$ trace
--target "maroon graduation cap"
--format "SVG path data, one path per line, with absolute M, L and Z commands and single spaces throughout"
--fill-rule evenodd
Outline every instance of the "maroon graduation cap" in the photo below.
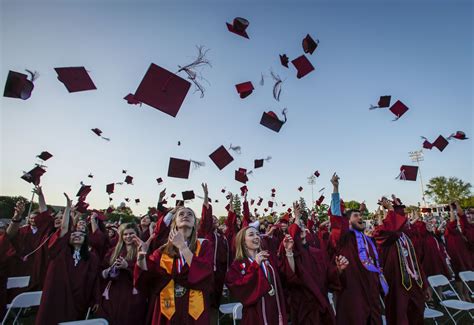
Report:
M 325 195 L 321 195 L 316 202 L 316 205 L 319 206 L 321 205 L 325 197 L 323 196 Z
M 133 182 L 133 177 L 128 175 L 125 177 L 125 178 L 124 182 L 130 185 L 130 184 L 134 185 L 132 184 Z
M 397 120 L 409 110 L 409 108 L 399 100 L 398 100 L 390 107 L 390 111 L 397 117 L 392 121 L 396 121 Z
M 205 163 L 192 160 L 187 160 L 175 158 L 170 157 L 168 172 L 168 177 L 169 177 L 188 179 L 189 177 L 191 162 L 195 168 L 201 167 L 205 165 Z
M 235 85 L 236 89 L 239 94 L 241 99 L 243 99 L 250 95 L 253 92 L 254 88 L 253 83 L 249 81 L 247 82 L 246 82 Z
M 297 70 L 297 78 L 300 79 L 302 78 L 314 70 L 314 67 L 304 54 L 299 57 L 293 60 L 292 61 L 293 66 L 294 65 Z
M 91 191 L 91 187 L 90 185 L 86 185 L 82 184 L 80 189 L 78 191 L 76 195 L 76 197 L 79 197 L 78 201 L 85 201 L 85 200 L 87 196 Z
M 183 201 L 189 200 L 193 200 L 195 197 L 195 192 L 194 194 L 193 190 L 189 190 L 187 191 L 183 191 L 182 194 Z
M 163 179 L 160 177 L 156 179 L 157 182 L 160 186 L 163 182 Z
M 110 138 L 103 137 L 102 135 L 103 131 L 97 128 L 94 128 L 90 130 L 98 136 L 107 141 L 110 141 Z
M 398 177 L 397 178 L 401 180 L 414 181 L 416 181 L 418 172 L 418 166 L 416 166 L 402 165 L 400 168 L 400 173 Z
M 303 189 L 302 185 L 301 187 L 300 185 L 298 188 L 298 192 L 299 190 L 301 192 Z
M 256 159 L 254 161 L 254 167 L 255 169 L 263 167 L 265 161 L 267 162 L 271 160 L 273 158 L 270 156 L 266 157 L 268 158 Z
M 319 177 L 320 175 L 319 171 L 317 169 L 314 173 L 314 176 Z
M 441 153 L 444 150 L 449 143 L 441 134 L 432 144 L 434 148 L 435 146 Z
M 28 172 L 24 173 L 22 177 L 21 178 L 27 182 L 35 185 L 39 185 L 41 176 L 47 171 L 40 166 L 37 166 Z
M 456 131 L 458 132 L 452 134 L 448 137 L 448 141 L 449 140 L 453 138 L 459 140 L 465 140 L 470 138 L 467 138 L 465 132 L 461 131 Z
M 234 159 L 223 145 L 220 146 L 220 147 L 216 149 L 213 153 L 209 155 L 210 159 L 215 163 L 217 167 L 221 170 L 231 163 Z
M 313 40 L 313 39 L 308 33 L 307 36 L 303 39 L 302 44 L 302 48 L 303 46 L 304 53 L 308 53 L 312 55 L 318 46 L 319 42 L 319 40 Z
M 247 194 L 248 190 L 248 189 L 246 185 L 245 185 L 240 188 L 241 194 L 241 196 L 244 196 L 246 192 Z
M 281 65 L 287 68 L 289 68 L 289 59 L 287 55 L 285 54 L 281 54 L 283 55 L 279 55 L 280 59 L 280 61 Z
M 260 124 L 278 133 L 283 125 L 284 124 L 286 123 L 287 119 L 286 112 L 286 108 L 283 112 L 284 120 L 280 120 L 277 115 L 273 111 L 265 112 L 262 115 L 261 119 Z
M 130 93 L 129 94 L 124 97 L 124 98 L 127 102 L 128 104 L 135 105 L 140 104 L 140 107 L 142 103 L 136 99 L 134 95 Z
M 428 140 L 426 137 L 420 137 L 425 140 L 424 141 L 422 145 L 424 149 L 428 149 L 431 150 L 433 146 L 434 145 L 430 142 Z
M 37 77 L 37 73 L 34 73 L 28 70 L 25 70 L 30 74 L 31 80 L 29 80 L 27 75 L 17 72 L 13 71 L 9 71 L 5 85 L 4 92 L 4 97 L 16 98 L 24 100 L 28 99 L 31 95 L 34 88 L 33 82 Z
M 40 159 L 44 161 L 48 160 L 49 159 L 54 156 L 52 154 L 46 151 L 41 152 L 39 155 L 36 156 Z
M 106 191 L 109 195 L 113 193 L 114 193 L 114 188 L 115 184 L 113 183 L 109 183 L 111 184 L 107 184 L 106 187 Z
M 140 203 L 140 199 L 138 197 L 136 200 L 135 198 L 135 203 L 138 204 Z
M 93 90 L 97 89 L 85 68 L 83 67 L 70 67 L 54 68 L 58 75 L 58 80 L 64 84 L 67 89 L 70 93 L 84 91 Z
M 247 19 L 239 17 L 235 17 L 232 23 L 233 24 L 227 23 L 226 24 L 229 31 L 245 38 L 249 39 L 249 37 L 246 31 L 249 25 L 249 21 Z
M 377 104 L 378 105 L 371 105 L 369 109 L 372 110 L 378 108 L 385 108 L 390 106 L 391 98 L 391 96 L 389 95 L 383 95 L 385 96 L 380 96 L 379 100 Z
M 190 82 L 171 72 L 153 63 L 152 63 L 148 69 L 143 79 L 137 89 L 134 95 L 134 99 L 142 103 L 144 103 L 169 115 L 175 118 L 191 86 Z
M 239 170 L 236 170 L 235 173 L 235 180 L 236 180 L 242 183 L 246 184 L 246 183 L 248 180 L 247 174 L 245 169 L 239 168 Z

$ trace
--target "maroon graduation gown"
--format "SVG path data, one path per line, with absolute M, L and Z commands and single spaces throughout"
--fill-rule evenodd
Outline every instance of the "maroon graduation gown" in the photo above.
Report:
M 42 297 L 35 323 L 37 325 L 56 325 L 60 322 L 79 320 L 85 319 L 88 308 L 99 302 L 99 288 L 98 284 L 99 260 L 97 256 L 93 253 L 90 254 L 88 260 L 81 259 L 76 267 L 74 264 L 73 253 L 69 241 L 70 235 L 68 232 L 64 237 L 59 237 L 60 229 L 53 236 L 49 244 L 49 251 L 50 261 L 44 284 Z
M 426 276 L 438 275 L 439 274 L 445 275 L 449 280 L 450 274 L 448 266 L 445 257 L 443 253 L 443 248 L 442 243 L 438 242 L 438 240 L 433 232 L 428 231 L 424 222 L 422 222 L 423 226 L 417 229 L 420 242 L 422 247 L 421 249 L 423 253 L 420 257 L 421 265 Z
M 90 231 L 89 236 L 89 244 L 92 249 L 99 258 L 102 261 L 110 248 L 109 243 L 108 235 L 105 233 L 99 228 L 94 232 Z
M 287 325 L 287 317 L 285 305 L 285 300 L 278 272 L 277 262 L 270 256 L 269 262 L 273 269 L 275 274 L 274 282 L 274 290 L 275 294 L 273 296 L 269 294 L 271 287 L 268 279 L 265 274 L 263 268 L 254 261 L 247 259 L 240 261 L 235 260 L 230 267 L 226 275 L 225 283 L 229 289 L 232 296 L 242 303 L 243 307 L 241 325 L 268 324 L 279 324 L 278 305 L 279 304 L 283 324 Z
M 201 249 L 198 256 L 194 256 L 190 268 L 186 263 L 179 273 L 175 257 L 171 276 L 166 270 L 159 266 L 162 254 L 159 250 L 155 250 L 147 259 L 147 265 L 148 271 L 143 271 L 136 264 L 134 272 L 134 276 L 136 288 L 144 292 L 151 289 L 151 293 L 154 298 L 150 300 L 149 313 L 151 312 L 151 318 L 146 323 L 154 325 L 174 324 L 199 325 L 206 325 L 210 324 L 210 294 L 213 288 L 213 276 L 212 257 L 213 249 L 212 245 L 209 241 L 204 240 L 201 245 Z M 166 286 L 171 279 L 176 283 L 187 289 L 185 294 L 181 297 L 175 297 L 175 312 L 170 321 L 161 313 L 160 298 L 160 293 Z M 189 289 L 202 290 L 204 298 L 204 311 L 196 321 L 188 312 L 189 308 Z
M 9 275 L 9 271 L 10 265 L 16 252 L 14 246 L 10 242 L 10 241 L 5 233 L 4 235 L 0 235 L 0 319 L 3 319 L 4 315 L 6 311 L 7 297 L 7 290 L 6 288 Z
M 425 305 L 424 290 L 426 287 L 426 279 L 420 266 L 421 276 L 423 283 L 422 288 L 411 278 L 411 286 L 408 291 L 402 284 L 402 275 L 396 242 L 402 234 L 406 230 L 407 218 L 390 210 L 382 224 L 375 229 L 374 235 L 381 253 L 382 265 L 385 277 L 389 286 L 389 292 L 385 299 L 386 320 L 389 325 L 424 324 L 424 317 L 423 317 Z
M 207 207 L 203 204 L 199 229 L 198 230 L 198 237 L 208 239 L 213 247 L 213 260 L 214 282 L 214 288 L 211 297 L 211 306 L 214 308 L 218 308 L 222 297 L 225 275 L 227 271 L 229 262 L 229 246 L 225 236 L 213 227 L 212 206 Z
M 458 225 L 456 220 L 448 222 L 445 232 L 445 235 L 447 252 L 451 259 L 451 263 L 452 267 L 457 279 L 459 278 L 458 273 L 463 271 L 474 270 L 474 260 L 468 246 L 468 242 L 466 236 L 458 229 Z
M 338 273 L 335 265 L 330 263 L 329 258 L 326 252 L 313 247 L 308 244 L 303 245 L 300 236 L 301 230 L 298 225 L 293 224 L 287 229 L 294 241 L 294 250 L 295 272 L 292 272 L 285 254 L 283 246 L 280 250 L 280 265 L 285 280 L 285 284 L 289 289 L 289 294 L 290 318 L 292 323 L 297 324 L 335 324 L 335 316 L 331 305 L 328 298 L 328 294 L 329 288 L 334 289 L 339 288 L 339 284 Z
M 348 267 L 340 274 L 341 288 L 337 293 L 336 318 L 337 324 L 343 325 L 346 324 L 382 324 L 382 307 L 380 297 L 383 292 L 380 282 L 378 273 L 369 271 L 362 263 L 359 256 L 357 240 L 355 234 L 349 230 L 349 221 L 346 217 L 338 216 L 330 216 L 332 230 L 338 229 L 334 233 L 339 235 L 334 240 L 336 244 L 335 253 L 346 257 L 349 263 Z M 375 253 L 369 243 L 368 248 L 370 257 L 375 261 Z
M 146 296 L 135 288 L 133 284 L 133 275 L 136 259 L 129 261 L 127 269 L 120 269 L 117 277 L 111 278 L 103 279 L 102 274 L 99 275 L 102 280 L 100 302 L 99 309 L 97 313 L 97 317 L 101 317 L 107 319 L 110 325 L 140 325 L 145 323 L 147 308 L 147 301 Z M 105 262 L 104 269 L 108 268 L 110 259 L 114 252 L 115 248 L 111 248 L 105 258 Z M 124 246 L 119 256 L 125 258 L 127 253 Z

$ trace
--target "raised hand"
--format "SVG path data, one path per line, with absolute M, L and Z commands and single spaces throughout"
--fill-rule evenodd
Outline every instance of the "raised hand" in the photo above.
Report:
M 116 267 L 119 269 L 127 269 L 128 265 L 128 262 L 122 257 L 118 257 L 116 261 L 115 262 Z
M 339 272 L 340 273 L 348 267 L 349 263 L 349 262 L 346 257 L 340 255 L 336 257 L 336 266 Z
M 205 197 L 209 196 L 208 195 L 208 188 L 207 183 L 202 183 L 201 186 L 202 186 Z
M 21 219 L 23 214 L 25 210 L 25 205 L 24 201 L 20 200 L 18 200 L 15 206 L 14 211 L 13 219 L 15 220 L 19 220 Z
M 42 189 L 42 187 L 38 185 L 37 184 L 33 190 L 33 192 L 39 196 L 43 194 Z
M 63 193 L 66 198 L 67 203 L 67 207 L 69 207 L 69 209 L 72 205 L 72 201 L 66 193 Z
M 287 234 L 283 240 L 283 244 L 286 252 L 292 253 L 291 252 L 293 251 L 294 243 L 294 242 L 291 236 Z
M 159 203 L 162 202 L 166 194 L 166 188 L 165 188 L 160 192 L 159 197 L 159 201 L 158 201 Z
M 336 171 L 331 178 L 331 180 L 330 180 L 333 186 L 338 187 L 339 185 L 339 181 L 340 177 L 336 174 Z
M 176 229 L 172 229 L 170 232 L 169 236 L 169 240 L 176 248 L 180 250 L 185 248 L 186 246 L 186 245 L 183 234 Z
M 269 255 L 268 251 L 262 251 L 258 253 L 257 252 L 255 259 L 258 265 L 261 265 L 261 263 L 267 260 L 268 260 Z

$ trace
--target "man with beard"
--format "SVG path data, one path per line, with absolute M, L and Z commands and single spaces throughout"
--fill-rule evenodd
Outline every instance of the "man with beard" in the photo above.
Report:
M 382 324 L 382 308 L 380 298 L 380 294 L 387 291 L 388 287 L 381 269 L 376 247 L 372 239 L 364 234 L 365 224 L 362 218 L 361 211 L 352 209 L 346 211 L 342 216 L 339 192 L 339 178 L 335 172 L 331 180 L 333 187 L 330 216 L 332 230 L 330 242 L 336 245 L 335 249 L 336 255 L 344 255 L 348 261 L 348 267 L 340 274 L 341 289 L 337 294 L 337 305 L 336 318 L 337 324 Z

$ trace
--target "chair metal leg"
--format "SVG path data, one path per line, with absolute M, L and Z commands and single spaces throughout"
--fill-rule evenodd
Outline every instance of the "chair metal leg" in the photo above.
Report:
M 18 319 L 20 316 L 22 309 L 23 308 L 20 308 L 14 320 L 13 325 L 17 324 Z

